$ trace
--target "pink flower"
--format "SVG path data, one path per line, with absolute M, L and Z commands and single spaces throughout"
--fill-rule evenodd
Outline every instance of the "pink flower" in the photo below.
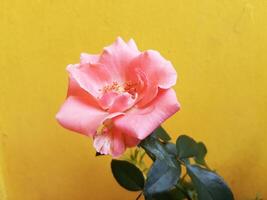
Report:
M 67 97 L 56 117 L 59 123 L 66 128 L 79 133 L 93 137 L 95 150 L 103 154 L 109 154 L 113 156 L 118 156 L 122 154 L 126 148 L 136 146 L 141 140 L 145 138 L 164 121 L 178 111 L 180 107 L 176 97 L 175 91 L 171 87 L 176 84 L 177 75 L 175 70 L 170 62 L 166 60 L 156 51 L 151 50 L 140 52 L 133 39 L 126 43 L 119 37 L 114 44 L 104 48 L 102 54 L 98 55 L 93 55 L 82 53 L 79 64 L 70 65 L 66 68 L 69 73 L 69 85 Z

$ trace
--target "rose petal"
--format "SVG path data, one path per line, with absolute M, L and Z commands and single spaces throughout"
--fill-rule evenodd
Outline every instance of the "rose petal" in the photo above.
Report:
M 87 102 L 90 102 L 90 105 L 95 107 L 99 107 L 99 106 L 95 98 L 90 94 L 82 88 L 80 86 L 72 77 L 69 77 L 69 83 L 68 88 L 67 97 L 72 96 L 74 96 L 79 97 L 83 99 Z
M 138 138 L 134 137 L 133 137 L 130 135 L 128 135 L 124 133 L 124 138 L 125 146 L 128 147 L 133 147 L 137 146 L 140 142 L 140 140 Z
M 124 141 L 124 137 L 122 133 L 118 130 L 114 130 L 113 133 L 113 139 L 112 143 L 113 141 L 111 152 L 112 156 L 117 157 L 124 153 L 124 152 L 126 148 Z
M 138 71 L 141 71 L 145 74 L 142 76 L 145 83 L 145 88 L 140 95 L 143 97 L 138 104 L 139 107 L 143 107 L 155 98 L 158 92 L 158 87 L 163 89 L 167 89 L 176 84 L 177 74 L 171 63 L 163 58 L 157 51 L 149 50 L 144 52 L 134 59 L 129 66 L 129 73 L 127 74 L 127 78 L 134 79 L 134 75 L 138 73 Z
M 140 51 L 139 51 L 137 46 L 134 40 L 132 39 L 130 39 L 127 44 L 129 47 L 135 51 L 137 52 L 135 53 L 140 53 Z
M 86 135 L 91 136 L 95 135 L 98 128 L 104 121 L 108 119 L 112 119 L 121 115 L 125 114 L 121 112 L 108 113 L 93 105 L 91 105 L 91 102 L 86 99 L 79 97 L 78 97 L 71 96 L 66 99 L 59 112 L 57 113 L 56 118 L 57 120 L 63 127 L 76 132 Z
M 141 56 L 141 64 L 142 68 L 150 79 L 155 79 L 151 82 L 157 82 L 160 88 L 165 89 L 167 89 L 175 85 L 176 83 L 177 78 L 177 74 L 175 70 L 170 61 L 168 61 L 162 57 L 160 53 L 156 51 L 152 50 L 149 50 L 144 52 Z
M 100 153 L 105 155 L 110 154 L 111 156 L 112 152 L 111 150 L 112 140 L 112 135 L 108 133 L 103 133 L 105 134 L 98 135 L 97 134 L 94 138 L 93 146 L 95 147 L 96 151 Z
M 94 55 L 85 53 L 81 53 L 80 58 L 80 63 L 83 64 L 89 64 L 87 63 L 94 64 L 99 62 L 99 60 L 100 56 L 98 55 Z
M 119 94 L 116 92 L 110 91 L 112 92 L 107 92 L 103 94 L 101 98 L 99 98 L 98 102 L 101 107 L 105 110 L 108 110 L 111 106 L 113 103 L 115 99 Z
M 160 90 L 157 97 L 145 108 L 133 108 L 123 116 L 118 117 L 114 119 L 114 124 L 123 132 L 137 138 L 141 140 L 148 136 L 155 129 L 168 118 L 179 110 L 180 106 L 177 100 L 176 95 L 173 89 L 166 90 Z
M 126 92 L 121 94 L 120 94 L 116 97 L 115 98 L 111 106 L 110 107 L 109 111 L 110 113 L 117 112 L 124 112 L 126 110 L 130 108 L 134 105 L 136 99 L 132 97 L 132 95 Z
M 138 51 L 134 48 L 133 47 L 133 42 L 130 42 L 130 45 L 129 45 L 123 41 L 119 36 L 116 41 L 111 45 L 107 47 L 105 47 L 103 52 L 100 57 L 100 61 L 99 62 L 105 65 L 107 70 L 110 72 L 114 81 L 118 81 L 119 83 L 123 83 L 125 80 L 125 76 L 127 69 L 127 67 L 134 57 L 138 56 L 139 55 L 139 51 Z
M 136 146 L 140 141 L 140 140 L 131 136 L 123 134 L 120 130 L 115 127 L 114 127 L 108 132 L 106 132 L 99 135 L 95 135 L 93 144 L 97 152 L 99 152 L 102 154 L 108 154 L 114 156 L 112 157 L 117 157 L 123 154 L 126 148 Z
M 71 96 L 66 99 L 59 112 L 57 113 L 56 118 L 60 124 L 64 127 L 73 131 L 78 132 L 85 135 L 89 135 L 91 136 L 95 134 L 97 129 L 102 122 L 109 114 L 97 108 L 90 105 L 90 102 L 83 98 Z
M 83 89 L 88 92 L 95 97 L 99 97 L 100 96 L 102 92 L 101 91 L 105 85 L 109 85 L 111 81 L 111 78 L 105 67 L 102 66 L 104 65 L 98 64 L 85 64 L 81 65 L 70 65 L 66 68 L 70 74 L 71 78 L 75 80 L 79 85 Z
M 121 155 L 125 151 L 126 147 L 124 141 L 124 137 L 122 133 L 114 127 L 113 129 L 99 135 L 95 135 L 93 144 L 97 152 L 107 155 L 108 154 L 114 156 L 112 157 L 117 157 Z

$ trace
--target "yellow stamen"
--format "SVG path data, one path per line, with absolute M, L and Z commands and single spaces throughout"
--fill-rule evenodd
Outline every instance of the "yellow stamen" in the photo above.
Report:
M 134 99 L 136 92 L 137 94 L 137 88 L 138 84 L 131 81 L 128 81 L 126 82 L 122 85 L 121 85 L 116 81 L 115 81 L 110 85 L 106 85 L 102 90 L 100 89 L 99 91 L 103 91 L 103 93 L 114 91 L 115 92 L 121 93 L 126 92 L 132 95 Z

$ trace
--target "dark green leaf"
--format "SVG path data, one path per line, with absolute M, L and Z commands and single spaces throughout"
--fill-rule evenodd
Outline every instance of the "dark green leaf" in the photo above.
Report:
M 205 157 L 207 153 L 207 149 L 205 145 L 203 144 L 205 143 L 200 142 L 198 144 L 197 142 L 196 150 L 197 148 L 197 153 L 195 157 L 196 164 L 197 163 L 202 165 L 206 165 L 205 158 Z
M 181 184 L 183 188 L 186 188 L 186 190 L 194 190 L 195 189 L 193 183 L 190 181 L 183 181 Z
M 221 177 L 217 175 L 217 174 L 205 169 L 200 167 L 196 165 L 187 165 L 187 171 L 192 180 L 198 194 L 198 200 L 234 200 L 233 194 L 232 193 L 230 189 Z
M 121 186 L 128 190 L 133 191 L 138 191 L 143 189 L 144 185 L 144 177 L 141 171 L 134 165 L 126 161 L 116 160 L 113 159 L 111 163 L 111 167 L 112 171 L 114 177 Z
M 148 178 L 145 184 L 145 200 L 161 200 L 165 199 L 172 200 L 176 200 L 176 198 L 168 198 L 170 194 L 169 192 L 173 190 L 174 186 L 178 181 L 180 177 L 181 169 L 180 163 L 177 160 L 173 151 L 173 145 L 176 152 L 176 147 L 174 144 L 166 147 L 167 144 L 162 144 L 156 136 L 152 135 L 145 139 L 139 144 L 145 151 L 155 162 L 148 174 Z
M 154 134 L 153 135 L 157 138 L 161 139 L 162 141 L 167 142 L 171 140 L 171 138 L 165 130 L 160 126 L 158 128 L 154 130 Z
M 179 179 L 181 172 L 181 168 L 179 164 L 180 163 L 178 163 L 173 166 L 168 165 L 164 159 L 163 160 L 157 159 L 152 166 L 149 172 L 148 173 L 147 180 L 145 184 L 144 191 L 145 196 L 151 197 L 152 196 L 161 193 L 169 191 L 175 186 Z M 174 160 L 173 160 L 173 162 L 178 162 Z
M 197 143 L 191 137 L 184 135 L 180 135 L 182 136 L 179 136 L 176 142 L 176 147 L 178 155 L 179 158 L 181 159 L 190 157 L 194 157 L 197 153 L 197 148 L 196 150 Z
M 186 198 L 185 194 L 180 190 L 179 190 L 176 188 L 175 188 L 171 190 L 170 191 L 154 195 L 153 199 L 156 200 L 185 200 Z
M 169 152 L 165 149 L 163 144 L 157 139 L 152 136 L 149 136 L 140 143 L 139 146 L 141 146 L 152 159 L 154 162 L 156 159 L 161 160 L 165 160 L 166 164 L 172 167 L 176 167 L 177 163 L 177 162 L 174 156 L 168 153 Z
M 172 155 L 177 156 L 178 154 L 177 155 L 176 145 L 172 143 L 168 143 L 164 144 L 164 147 L 168 153 Z
M 172 200 L 182 200 L 186 199 L 186 197 L 184 193 L 176 188 L 175 188 L 169 192 L 170 198 Z

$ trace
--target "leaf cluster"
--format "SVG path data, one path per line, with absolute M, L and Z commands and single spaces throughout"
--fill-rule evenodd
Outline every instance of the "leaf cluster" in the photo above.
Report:
M 228 200 L 234 200 L 233 194 L 223 179 L 215 172 L 208 167 L 205 159 L 207 152 L 207 148 L 203 142 L 197 142 L 189 136 L 184 135 L 180 135 L 177 139 L 175 144 L 171 142 L 171 138 L 163 128 L 159 127 L 148 137 L 139 144 L 139 148 L 144 149 L 146 154 L 152 159 L 153 163 L 148 171 L 146 175 L 134 163 L 123 160 L 112 160 L 111 167 L 113 175 L 119 184 L 126 189 L 132 191 L 139 191 L 141 192 L 137 199 L 143 194 L 146 200 Z

